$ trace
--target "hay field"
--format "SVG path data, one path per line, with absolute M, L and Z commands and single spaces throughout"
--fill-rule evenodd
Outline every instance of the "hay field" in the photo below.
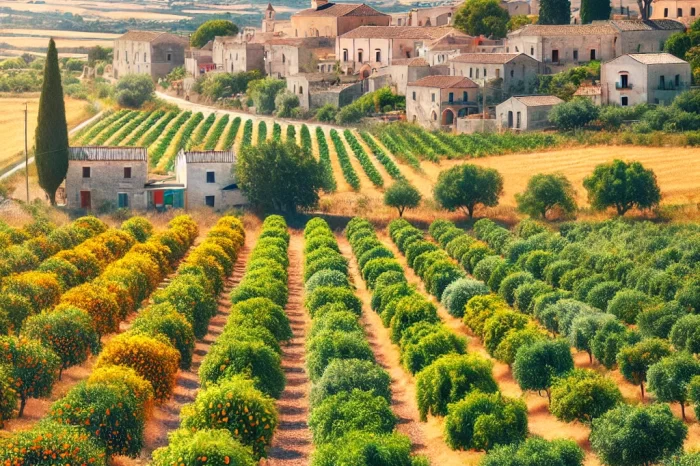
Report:
M 47 48 L 50 37 L 11 36 L 8 36 L 0 34 L 0 43 L 5 43 L 13 47 L 19 48 Z M 59 50 L 62 48 L 77 48 L 81 47 L 90 48 L 98 45 L 104 47 L 112 47 L 114 42 L 109 39 L 71 39 L 62 37 L 55 38 L 56 45 Z
M 504 194 L 500 204 L 511 206 L 515 205 L 515 194 L 524 191 L 529 178 L 534 174 L 561 172 L 571 181 L 577 191 L 577 200 L 581 206 L 586 204 L 586 192 L 582 184 L 584 177 L 590 174 L 596 165 L 618 159 L 629 161 L 636 160 L 655 172 L 663 196 L 662 204 L 691 204 L 700 203 L 700 148 L 668 147 L 657 148 L 634 146 L 595 146 L 522 154 L 514 154 L 459 161 L 442 161 L 439 165 L 425 162 L 421 164 L 428 178 L 434 183 L 440 171 L 462 163 L 471 163 L 482 166 L 497 169 L 504 178 Z
M 0 174 L 8 167 L 23 157 L 19 155 L 24 149 L 24 103 L 29 102 L 28 126 L 29 148 L 32 149 L 34 136 L 37 120 L 39 95 L 11 97 L 0 97 L 0 138 L 4 142 L 0 148 Z M 66 113 L 69 129 L 88 118 L 85 101 L 66 98 Z
M 162 21 L 177 21 L 190 18 L 188 16 L 165 13 L 142 11 L 147 8 L 152 9 L 163 9 L 163 5 L 148 4 L 97 2 L 77 2 L 69 0 L 48 0 L 44 3 L 29 3 L 17 1 L 4 0 L 0 2 L 0 7 L 9 8 L 18 12 L 26 11 L 39 13 L 44 12 L 50 12 L 71 13 L 85 18 L 136 19 L 148 19 Z
M 17 35 L 33 37 L 61 38 L 80 39 L 113 39 L 120 36 L 119 34 L 111 33 L 87 32 L 60 30 L 43 30 L 20 28 L 15 29 L 7 28 L 0 28 L 0 35 Z

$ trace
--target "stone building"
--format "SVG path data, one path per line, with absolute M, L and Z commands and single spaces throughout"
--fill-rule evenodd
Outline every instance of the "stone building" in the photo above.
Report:
M 317 38 L 274 38 L 264 42 L 265 52 L 264 51 L 265 73 L 276 78 L 285 78 L 300 73 L 306 73 L 317 72 L 319 61 L 325 61 L 326 57 L 334 54 L 335 44 L 332 39 L 325 37 Z M 329 66 L 328 72 L 332 71 Z
M 185 51 L 185 69 L 187 74 L 191 75 L 195 79 L 207 73 L 216 69 L 216 64 L 213 63 L 213 41 L 210 41 L 201 48 L 191 48 Z
M 311 0 L 311 8 L 299 11 L 291 16 L 291 31 L 293 31 L 293 37 L 337 37 L 361 26 L 388 26 L 391 21 L 391 17 L 365 4 L 333 3 L 326 0 Z
M 418 49 L 418 55 L 426 60 L 432 66 L 446 66 L 449 60 L 461 54 L 475 51 L 480 38 L 467 35 L 460 32 L 455 32 L 454 34 L 450 34 L 431 42 L 425 43 Z
M 543 129 L 551 126 L 548 120 L 549 113 L 554 106 L 563 102 L 559 97 L 547 95 L 539 95 L 537 96 L 514 96 L 496 106 L 496 122 L 498 130 L 509 130 L 522 131 Z
M 490 83 L 494 86 L 500 87 L 503 91 L 511 93 L 516 89 L 522 89 L 520 93 L 525 92 L 536 83 L 540 67 L 540 63 L 534 58 L 522 53 L 469 53 L 457 56 L 449 61 L 450 75 L 467 77 L 481 86 Z
M 525 0 L 501 0 L 499 3 L 501 7 L 507 11 L 511 17 L 518 15 L 526 15 L 535 14 L 531 12 L 530 2 Z
M 604 63 L 601 67 L 601 80 L 602 102 L 606 104 L 626 106 L 636 105 L 641 103 L 658 104 L 670 104 L 677 95 L 689 89 L 691 81 L 691 71 L 689 63 L 667 53 L 653 53 L 649 54 L 628 54 Z
M 600 84 L 582 83 L 579 87 L 574 93 L 574 97 L 579 97 L 586 98 L 592 101 L 595 105 L 599 106 L 602 105 L 602 90 Z
M 655 0 L 652 4 L 649 18 L 653 20 L 662 19 L 674 19 L 683 23 L 684 25 L 688 26 L 698 19 L 700 12 L 700 0 Z
M 318 108 L 324 105 L 329 104 L 339 107 L 346 106 L 370 90 L 367 83 L 346 77 L 340 77 L 332 73 L 300 73 L 286 78 L 287 90 L 298 96 L 301 108 L 308 110 Z
M 69 162 L 65 182 L 66 204 L 68 208 L 89 210 L 107 208 L 121 208 L 146 209 L 146 199 L 144 187 L 148 180 L 148 156 L 146 147 L 102 147 L 82 146 L 69 148 Z
M 445 5 L 423 8 L 414 8 L 407 12 L 395 13 L 391 15 L 392 19 L 391 26 L 412 26 L 417 27 L 444 26 L 451 25 L 452 17 L 458 7 L 455 3 L 451 5 Z
M 666 19 L 659 20 L 613 20 L 609 23 L 619 32 L 619 40 L 617 41 L 615 50 L 616 56 L 632 53 L 649 53 L 662 52 L 664 48 L 664 43 L 671 35 L 685 30 L 685 26 L 678 21 Z
M 341 70 L 348 74 L 360 74 L 362 78 L 366 78 L 379 68 L 391 65 L 394 59 L 414 58 L 419 56 L 419 49 L 425 45 L 443 38 L 449 35 L 464 35 L 451 27 L 426 27 L 392 26 L 381 27 L 371 26 L 362 26 L 338 37 L 336 41 L 336 57 L 340 62 Z
M 175 163 L 175 173 L 177 182 L 185 187 L 185 196 L 184 205 L 185 209 L 190 209 L 202 207 L 209 207 L 217 210 L 221 210 L 246 204 L 247 200 L 238 187 L 232 173 L 232 169 L 235 159 L 234 151 L 179 151 Z
M 257 70 L 265 73 L 265 49 L 264 44 L 260 43 L 250 42 L 246 38 L 239 34 L 238 36 L 217 36 L 214 40 L 212 48 L 212 58 L 213 62 L 216 66 L 216 70 L 230 73 L 245 72 Z
M 131 74 L 148 74 L 155 80 L 164 77 L 174 68 L 184 65 L 185 55 L 185 49 L 188 45 L 187 39 L 170 33 L 142 31 L 129 31 L 114 40 L 113 53 L 113 69 L 112 74 L 115 79 Z
M 423 58 L 408 58 L 406 59 L 396 59 L 392 61 L 392 65 L 378 69 L 376 73 L 369 77 L 370 85 L 370 92 L 385 86 L 391 87 L 394 92 L 399 95 L 406 95 L 408 83 L 417 81 L 427 76 L 438 74 L 443 74 L 438 67 L 431 67 L 427 61 Z
M 431 129 L 441 129 L 453 130 L 456 125 L 457 118 L 478 112 L 478 85 L 466 77 L 454 76 L 429 76 L 407 84 L 406 109 L 407 120 Z

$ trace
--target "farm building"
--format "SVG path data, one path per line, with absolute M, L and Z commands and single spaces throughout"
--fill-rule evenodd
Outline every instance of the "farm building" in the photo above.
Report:
M 235 156 L 233 151 L 182 151 L 178 153 L 175 165 L 176 182 L 184 186 L 185 191 L 184 208 L 189 209 L 207 206 L 219 210 L 246 204 L 247 201 L 238 187 L 232 174 L 232 167 L 235 162 Z
M 596 105 L 602 105 L 602 98 L 601 94 L 602 92 L 600 84 L 582 83 L 579 87 L 574 94 L 575 97 L 581 97 L 586 98 L 590 100 Z
M 290 19 L 294 37 L 336 37 L 361 26 L 388 26 L 391 21 L 390 15 L 384 14 L 365 4 L 341 3 L 335 3 L 324 0 L 311 0 L 311 8 L 302 10 L 293 14 Z
M 497 126 L 499 130 L 511 130 L 522 131 L 542 129 L 550 126 L 548 119 L 549 113 L 554 106 L 564 101 L 555 96 L 539 95 L 541 96 L 514 96 L 507 100 L 496 106 Z
M 185 69 L 188 74 L 192 75 L 195 79 L 210 71 L 215 70 L 216 66 L 213 62 L 213 41 L 210 41 L 201 48 L 191 48 L 186 51 L 185 58 Z
M 148 161 L 147 149 L 142 147 L 105 147 L 83 146 L 83 147 L 69 147 L 69 164 L 65 182 L 66 204 L 69 209 L 123 208 L 146 209 L 145 185 L 148 178 Z
M 674 19 L 683 23 L 689 25 L 697 19 L 700 14 L 700 2 L 697 0 L 654 0 L 651 6 L 650 13 L 650 19 Z
M 691 71 L 689 63 L 668 53 L 654 53 L 650 54 L 634 54 L 624 55 L 605 63 L 601 67 L 602 100 L 604 104 L 627 106 L 636 105 L 641 103 L 660 104 L 670 104 L 675 97 L 690 88 L 691 76 Z
M 452 76 L 436 76 L 427 77 L 407 84 L 406 109 L 407 120 L 428 128 L 435 129 L 443 128 L 449 130 L 454 129 L 458 117 L 463 117 L 478 111 L 477 97 L 478 85 L 466 77 Z
M 482 86 L 487 83 L 496 80 L 502 80 L 501 88 L 506 90 L 514 88 L 524 88 L 535 84 L 539 72 L 540 64 L 536 59 L 523 53 L 470 53 L 457 56 L 449 61 L 450 74 L 456 76 L 465 76 Z
M 438 74 L 439 70 L 435 67 L 431 67 L 427 61 L 423 58 L 411 58 L 407 59 L 399 59 L 393 60 L 392 65 L 378 69 L 376 73 L 369 78 L 370 86 L 370 91 L 379 89 L 385 86 L 390 86 L 398 95 L 406 95 L 406 91 L 408 83 L 417 81 L 427 76 Z
M 187 39 L 170 33 L 143 31 L 129 31 L 115 40 L 113 54 L 113 77 L 117 79 L 128 74 L 148 74 L 155 80 L 166 76 L 173 69 L 185 64 L 185 49 L 188 44 Z
M 351 103 L 356 99 L 369 91 L 369 85 L 364 81 L 357 81 L 348 77 L 340 77 L 331 73 L 302 73 L 287 77 L 286 82 L 287 90 L 298 96 L 301 108 L 307 109 L 320 107 L 326 104 L 331 104 L 338 107 L 342 107 Z
M 217 70 L 231 73 L 246 72 L 254 70 L 265 71 L 265 48 L 263 44 L 250 42 L 244 39 L 242 35 L 237 36 L 217 36 L 214 40 L 212 50 L 212 58 Z

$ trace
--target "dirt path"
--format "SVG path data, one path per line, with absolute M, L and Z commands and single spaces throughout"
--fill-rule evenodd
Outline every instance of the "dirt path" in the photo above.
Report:
M 173 395 L 168 402 L 155 408 L 145 427 L 145 445 L 141 455 L 141 460 L 148 460 L 154 450 L 167 444 L 167 434 L 171 431 L 177 429 L 180 423 L 179 414 L 182 406 L 193 401 L 199 389 L 198 369 L 203 359 L 216 339 L 221 333 L 229 315 L 231 304 L 229 297 L 230 292 L 240 281 L 243 276 L 249 253 L 257 235 L 249 234 L 236 262 L 231 276 L 226 280 L 224 290 L 221 294 L 218 301 L 218 312 L 210 321 L 207 335 L 196 342 L 191 370 L 186 371 L 182 370 L 178 372 L 175 389 Z
M 588 438 L 591 431 L 588 427 L 578 422 L 566 423 L 558 420 L 549 412 L 547 399 L 536 394 L 522 391 L 513 377 L 511 369 L 507 365 L 492 358 L 487 352 L 480 339 L 469 331 L 460 319 L 450 315 L 444 307 L 440 305 L 434 297 L 425 291 L 424 284 L 408 265 L 405 258 L 398 250 L 393 242 L 387 237 L 384 231 L 377 233 L 383 242 L 394 254 L 404 268 L 409 283 L 415 284 L 420 292 L 434 303 L 438 308 L 439 317 L 454 332 L 468 338 L 468 352 L 479 355 L 493 362 L 493 375 L 502 393 L 510 397 L 521 398 L 526 402 L 528 410 L 528 426 L 531 433 L 549 440 L 561 438 L 571 439 L 578 443 L 586 452 L 585 466 L 599 466 L 600 462 L 592 452 Z M 442 424 L 437 418 L 430 418 L 429 423 Z
M 432 465 L 448 466 L 477 465 L 481 454 L 470 451 L 453 451 L 447 446 L 442 437 L 442 425 L 436 422 L 420 423 L 417 403 L 415 379 L 401 366 L 399 348 L 391 342 L 389 330 L 383 326 L 380 317 L 370 307 L 371 295 L 360 275 L 357 264 L 348 242 L 341 234 L 337 238 L 342 254 L 350 260 L 349 276 L 357 288 L 357 294 L 363 302 L 363 314 L 361 319 L 368 339 L 378 363 L 391 375 L 392 408 L 399 419 L 397 430 L 410 438 L 415 453 L 428 456 Z
M 303 284 L 302 275 L 303 235 L 298 231 L 292 233 L 289 249 L 290 264 L 288 281 L 289 297 L 285 311 L 288 315 L 294 336 L 288 344 L 283 345 L 282 364 L 287 380 L 285 389 L 277 403 L 280 416 L 278 428 L 273 439 L 268 459 L 260 464 L 270 466 L 303 466 L 309 463 L 312 446 L 311 434 L 308 427 L 310 382 L 305 369 L 305 338 L 310 325 L 310 319 L 303 306 Z

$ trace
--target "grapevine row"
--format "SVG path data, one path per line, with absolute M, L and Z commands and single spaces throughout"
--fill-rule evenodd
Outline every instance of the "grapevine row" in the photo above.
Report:
M 396 180 L 401 180 L 405 179 L 401 173 L 398 167 L 390 157 L 388 157 L 381 147 L 380 147 L 367 131 L 360 131 L 360 135 L 377 159 L 384 167 L 391 177 Z
M 117 146 L 121 144 L 124 139 L 132 133 L 146 121 L 150 119 L 154 113 L 158 114 L 159 113 L 161 117 L 163 113 L 162 111 L 157 111 L 155 112 L 142 112 L 127 125 L 122 127 L 113 137 L 108 143 L 112 146 Z
M 153 148 L 149 145 L 149 161 L 151 166 L 157 166 L 168 148 L 173 138 L 178 132 L 183 124 L 191 118 L 193 112 L 187 111 L 179 114 L 175 120 L 168 124 L 169 126 L 165 133 L 160 132 L 156 133 L 154 132 L 150 133 L 146 136 L 147 140 L 150 136 L 154 137 L 154 141 L 157 139 Z
M 266 141 L 267 137 L 267 125 L 265 121 L 261 120 L 258 124 L 257 145 L 261 145 L 262 144 Z
M 241 145 L 242 148 L 248 146 L 252 144 L 253 128 L 253 120 L 249 119 L 244 124 L 242 140 Z
M 207 136 L 204 146 L 204 150 L 213 150 L 216 148 L 217 144 L 229 122 L 230 118 L 228 114 L 224 114 L 216 123 L 216 124 L 211 131 Z
M 333 173 L 331 162 L 329 149 L 325 134 L 322 128 L 317 126 L 316 129 L 316 138 L 319 150 L 319 160 L 324 171 L 325 185 L 324 189 L 328 192 L 336 192 L 337 186 Z
M 178 114 L 177 112 L 168 112 L 162 119 L 150 121 L 138 130 L 136 132 L 126 144 L 126 146 L 135 146 L 141 141 L 141 146 L 148 148 L 156 141 L 170 123 Z M 153 126 L 156 122 L 157 120 L 157 125 Z
M 202 113 L 198 112 L 190 118 L 187 122 L 174 137 L 172 142 L 166 153 L 165 171 L 172 170 L 177 153 L 188 145 L 192 134 L 204 118 Z M 157 164 L 162 166 L 162 163 Z
M 216 114 L 211 112 L 208 116 L 197 129 L 193 136 L 187 141 L 185 146 L 184 146 L 186 150 L 200 146 L 205 139 L 209 131 L 214 123 L 216 119 Z
M 330 134 L 332 140 L 337 154 L 344 177 L 353 190 L 358 191 L 360 188 L 360 180 L 352 165 L 342 140 L 339 134 L 335 129 L 331 129 Z
M 384 182 L 382 177 L 378 170 L 374 166 L 362 146 L 349 129 L 344 130 L 344 135 L 346 140 L 350 146 L 356 158 L 357 158 L 371 182 L 377 187 L 383 187 Z
M 241 118 L 236 116 L 230 126 L 222 145 L 222 150 L 230 150 L 233 146 L 240 127 L 241 122 Z
M 126 125 L 127 125 L 142 113 L 135 111 L 130 111 L 123 117 L 116 121 L 106 128 L 99 134 L 97 138 L 89 142 L 90 145 L 94 145 L 98 146 L 102 145 Z
M 274 122 L 273 126 L 272 139 L 275 141 L 280 142 L 281 140 L 281 136 L 282 130 L 280 124 L 276 122 Z

